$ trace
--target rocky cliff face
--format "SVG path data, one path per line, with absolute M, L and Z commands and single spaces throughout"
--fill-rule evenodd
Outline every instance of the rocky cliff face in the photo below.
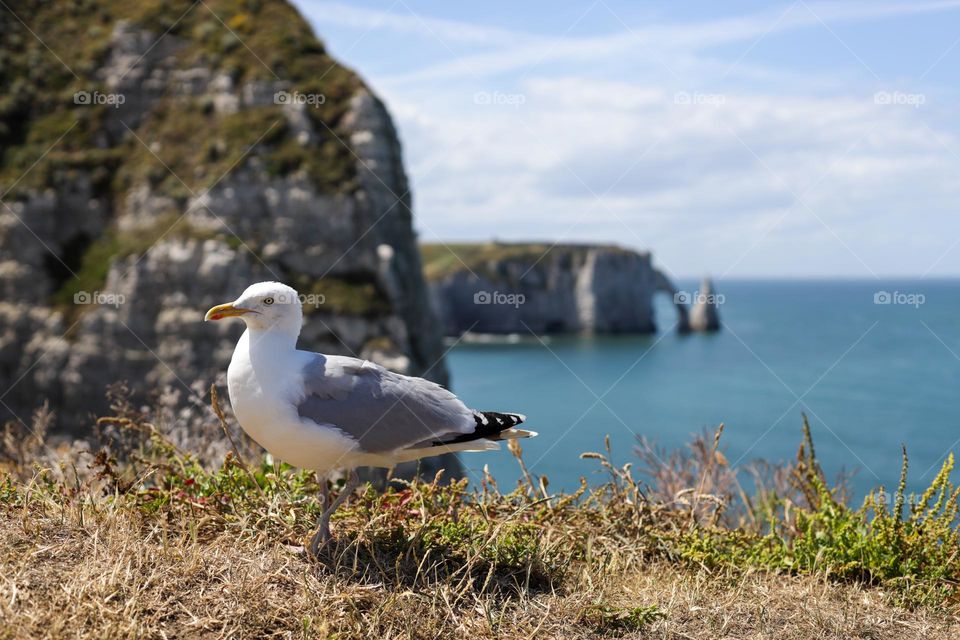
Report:
M 424 245 L 423 250 L 431 296 L 446 335 L 459 335 L 467 331 L 479 333 L 643 333 L 656 331 L 652 296 L 658 291 L 672 291 L 668 278 L 653 268 L 649 253 L 639 253 L 611 246 L 512 244 L 493 243 L 474 245 Z M 681 317 L 685 327 L 686 309 L 681 306 Z
M 27 2 L 35 37 L 5 11 L 0 23 L 4 61 L 0 79 L 0 175 L 4 204 L 0 218 L 0 418 L 23 417 L 46 399 L 57 412 L 59 427 L 78 431 L 90 426 L 90 415 L 105 410 L 104 389 L 116 380 L 126 380 L 145 397 L 151 391 L 173 386 L 185 395 L 205 390 L 224 371 L 242 327 L 237 323 L 202 324 L 204 309 L 237 296 L 248 284 L 262 280 L 283 280 L 306 294 L 306 324 L 300 347 L 367 358 L 404 372 L 446 382 L 440 335 L 430 310 L 411 219 L 410 199 L 396 133 L 385 108 L 357 76 L 331 59 L 298 14 L 286 2 L 222 0 L 208 2 L 130 3 L 99 0 L 80 4 Z

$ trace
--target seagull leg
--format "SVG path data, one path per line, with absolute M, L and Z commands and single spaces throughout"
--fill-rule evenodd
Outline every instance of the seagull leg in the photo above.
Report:
M 325 544 L 330 537 L 329 524 L 329 518 L 324 517 L 329 507 L 331 498 L 330 496 L 329 480 L 325 474 L 322 479 L 318 478 L 321 488 L 321 496 L 324 513 L 321 517 L 318 523 L 319 531 Z
M 320 518 L 318 529 L 311 540 L 310 547 L 310 554 L 316 558 L 320 549 L 328 543 L 331 537 L 329 525 L 329 521 L 331 516 L 336 510 L 356 488 L 359 482 L 358 476 L 355 470 L 351 470 L 346 483 L 336 499 L 327 507 L 327 503 L 329 496 L 328 490 L 324 490 L 324 503 L 325 509 Z M 326 488 L 325 481 L 322 486 Z

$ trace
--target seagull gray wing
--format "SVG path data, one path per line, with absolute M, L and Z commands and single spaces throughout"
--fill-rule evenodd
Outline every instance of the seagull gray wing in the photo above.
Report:
M 353 358 L 310 354 L 311 358 L 303 369 L 305 398 L 297 406 L 299 415 L 320 424 L 332 425 L 357 441 L 365 452 L 378 453 L 419 446 L 429 446 L 440 440 L 472 433 L 477 425 L 474 413 L 453 394 L 438 384 L 423 379 L 400 375 L 372 363 Z

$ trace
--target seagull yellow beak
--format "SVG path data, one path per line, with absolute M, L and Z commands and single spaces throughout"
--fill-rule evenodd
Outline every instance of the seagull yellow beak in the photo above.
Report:
M 250 312 L 252 310 L 234 307 L 232 302 L 213 307 L 206 312 L 204 319 L 205 321 L 216 320 L 220 320 L 224 318 L 241 316 Z

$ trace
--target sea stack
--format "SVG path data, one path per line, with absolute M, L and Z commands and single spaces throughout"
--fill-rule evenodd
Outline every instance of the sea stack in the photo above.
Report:
M 689 316 L 690 331 L 701 332 L 714 332 L 720 329 L 720 324 L 718 308 L 718 296 L 714 291 L 713 283 L 710 278 L 705 278 L 701 284 Z

